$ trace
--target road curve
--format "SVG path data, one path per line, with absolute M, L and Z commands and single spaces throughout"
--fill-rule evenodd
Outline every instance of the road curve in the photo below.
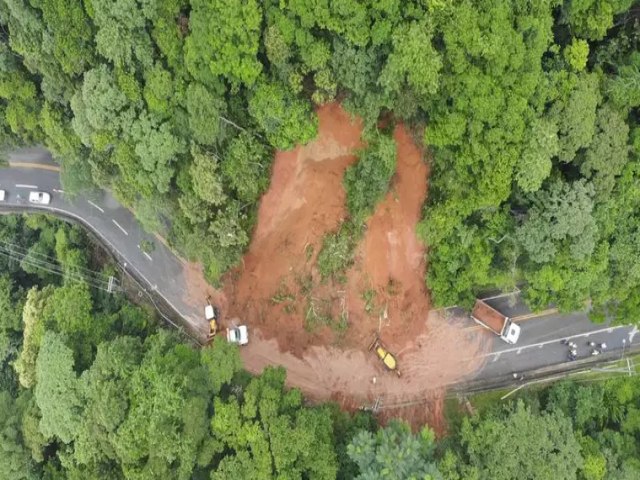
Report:
M 162 243 L 144 231 L 130 211 L 124 208 L 106 191 L 90 198 L 78 196 L 73 199 L 67 198 L 61 188 L 58 168 L 47 151 L 39 147 L 17 150 L 9 155 L 10 168 L 0 168 L 0 188 L 8 192 L 5 201 L 0 203 L 0 209 L 44 211 L 76 220 L 90 230 L 112 251 L 123 268 L 143 282 L 146 290 L 157 294 L 183 319 L 185 327 L 203 343 L 206 337 L 208 327 L 202 316 L 202 302 L 190 302 L 187 298 L 184 261 Z M 625 326 L 614 327 L 592 324 L 585 313 L 579 312 L 564 315 L 553 312 L 538 316 L 532 315 L 518 296 L 498 295 L 487 300 L 496 308 L 512 318 L 521 318 L 522 333 L 518 345 L 512 347 L 486 331 L 486 341 L 490 343 L 489 352 L 476 360 L 484 365 L 474 376 L 474 382 L 493 379 L 567 363 L 567 346 L 560 344 L 560 339 L 570 339 L 578 345 L 580 359 L 589 359 L 592 349 L 587 342 L 606 343 L 609 351 L 617 351 L 621 355 L 638 344 L 635 327 Z M 36 206 L 27 202 L 29 192 L 34 190 L 49 192 L 53 196 L 49 206 Z M 461 318 L 469 322 L 468 329 L 480 330 L 470 320 L 467 312 L 454 308 L 449 311 L 458 322 Z M 145 240 L 153 241 L 156 249 L 147 255 L 138 246 Z M 278 356 L 264 356 L 261 363 L 281 363 Z M 243 356 L 258 355 L 244 349 Z
M 201 342 L 206 339 L 207 326 L 202 316 L 203 303 L 193 304 L 187 298 L 184 261 L 152 235 L 146 233 L 130 211 L 123 207 L 107 192 L 99 192 L 90 198 L 80 195 L 71 199 L 66 196 L 61 187 L 58 168 L 47 151 L 40 148 L 19 149 L 9 154 L 9 168 L 0 168 L 0 188 L 6 192 L 5 200 L 0 203 L 0 210 L 43 211 L 72 219 L 86 227 L 103 242 L 115 256 L 121 267 L 142 283 L 145 290 L 158 296 L 184 320 L 183 326 Z M 43 191 L 51 194 L 51 204 L 44 206 L 28 203 L 28 196 L 30 191 Z M 140 247 L 143 241 L 154 242 L 153 251 L 146 253 Z

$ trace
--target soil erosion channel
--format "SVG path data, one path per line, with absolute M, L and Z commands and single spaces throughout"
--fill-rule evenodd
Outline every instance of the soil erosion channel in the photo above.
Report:
M 445 386 L 473 373 L 481 365 L 469 360 L 482 352 L 484 343 L 454 322 L 430 314 L 428 293 L 424 285 L 425 249 L 414 233 L 427 192 L 428 168 L 410 135 L 401 124 L 393 133 L 397 146 L 397 169 L 388 193 L 368 221 L 364 236 L 357 247 L 354 262 L 340 283 L 322 281 L 315 265 L 325 235 L 338 229 L 347 216 L 342 178 L 345 170 L 357 160 L 355 154 L 361 143 L 361 122 L 353 119 L 337 104 L 329 104 L 318 109 L 319 135 L 311 144 L 276 154 L 270 187 L 263 197 L 252 241 L 240 267 L 226 276 L 224 294 L 217 293 L 226 319 L 236 318 L 251 327 L 251 343 L 241 351 L 247 370 L 258 373 L 268 365 L 282 365 L 288 370 L 288 384 L 301 388 L 308 396 L 318 400 L 335 399 L 348 406 L 360 406 L 380 396 L 386 404 L 403 403 L 435 396 Z M 398 359 L 402 378 L 383 371 L 381 363 L 367 348 L 376 330 Z

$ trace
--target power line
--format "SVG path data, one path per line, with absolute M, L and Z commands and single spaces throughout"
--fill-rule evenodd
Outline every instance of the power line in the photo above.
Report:
M 11 243 L 6 241 L 0 240 L 0 244 L 5 244 L 5 249 L 23 255 L 28 255 L 34 257 L 41 257 L 36 260 L 40 260 L 48 264 L 57 266 L 59 263 L 58 259 L 37 251 L 25 248 L 25 247 Z M 109 282 L 108 281 L 109 276 L 81 266 L 73 267 L 84 275 L 90 277 L 94 278 L 99 281 Z
M 5 242 L 0 241 L 0 248 L 11 255 L 14 255 L 23 258 L 28 258 L 29 262 L 33 263 L 65 273 L 70 273 L 68 272 L 64 272 L 56 259 L 53 258 L 39 252 L 32 250 L 28 250 L 22 247 Z M 103 283 L 107 283 L 109 280 L 109 276 L 89 269 L 81 266 L 75 266 L 74 268 L 75 272 L 96 282 Z M 1 245 L 1 242 L 8 246 L 9 247 Z
M 94 288 L 108 292 L 113 291 L 113 280 L 109 281 L 107 276 L 104 280 L 97 278 L 83 275 L 73 269 L 64 270 L 60 265 L 54 264 L 35 258 L 30 258 L 29 254 L 13 251 L 0 245 L 0 254 L 12 260 L 18 261 L 22 265 L 28 266 L 77 282 L 83 282 Z M 108 286 L 111 281 L 111 288 Z

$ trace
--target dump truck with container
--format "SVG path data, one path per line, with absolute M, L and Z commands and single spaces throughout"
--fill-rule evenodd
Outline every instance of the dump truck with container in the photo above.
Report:
M 474 321 L 485 328 L 497 335 L 508 344 L 516 344 L 520 335 L 520 326 L 514 323 L 512 319 L 496 310 L 483 300 L 477 298 L 471 316 Z

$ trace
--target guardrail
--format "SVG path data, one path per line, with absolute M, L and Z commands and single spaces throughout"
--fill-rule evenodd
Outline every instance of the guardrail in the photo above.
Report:
M 12 205 L 0 205 L 0 213 L 9 214 L 34 213 L 43 213 L 53 215 L 71 223 L 79 224 L 89 233 L 95 243 L 101 246 L 118 266 L 123 274 L 132 280 L 139 288 L 139 295 L 145 296 L 164 321 L 171 326 L 178 330 L 180 334 L 199 346 L 203 346 L 206 342 L 187 327 L 188 321 L 183 325 L 178 324 L 183 320 L 181 315 L 157 292 L 146 278 L 134 269 L 128 269 L 124 266 L 130 264 L 104 236 L 81 217 L 61 209 L 49 207 L 39 207 L 25 204 L 20 206 Z
M 593 370 L 594 367 L 618 362 L 628 356 L 640 353 L 640 345 L 632 345 L 624 349 L 609 350 L 597 356 L 590 356 L 579 360 L 569 361 L 528 371 L 519 371 L 515 379 L 513 373 L 506 374 L 489 379 L 471 380 L 452 385 L 448 392 L 448 396 L 458 396 L 462 394 L 474 394 L 513 387 L 526 386 L 533 383 L 539 383 L 544 380 L 549 381 L 562 379 L 581 371 Z

